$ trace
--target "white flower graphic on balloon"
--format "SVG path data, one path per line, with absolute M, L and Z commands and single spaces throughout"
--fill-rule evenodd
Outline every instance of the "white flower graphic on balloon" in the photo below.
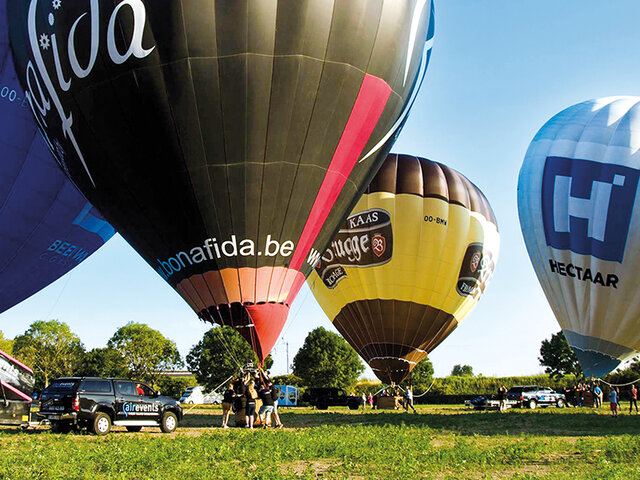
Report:
M 50 44 L 49 38 L 45 33 L 41 34 L 39 41 L 40 45 L 43 50 L 47 50 L 49 48 Z

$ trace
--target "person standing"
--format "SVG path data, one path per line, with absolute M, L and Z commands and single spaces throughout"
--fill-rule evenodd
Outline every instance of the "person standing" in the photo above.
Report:
M 636 413 L 638 413 L 637 396 L 638 391 L 634 384 L 632 384 L 630 390 L 630 405 L 629 412 L 631 415 L 633 408 L 634 405 L 635 407 Z
M 594 407 L 599 409 L 602 404 L 602 393 L 603 393 L 600 387 L 596 384 L 593 390 L 594 403 Z
M 618 417 L 618 394 L 617 389 L 616 387 L 612 387 L 609 393 L 609 397 L 610 407 L 612 417 Z
M 583 394 L 584 390 L 583 385 L 581 382 L 577 387 L 577 393 L 576 391 L 577 401 L 577 406 L 582 408 L 583 404 L 583 398 L 584 400 Z
M 232 409 L 232 405 L 234 398 L 234 394 L 233 385 L 231 382 L 226 389 L 223 394 L 222 408 L 223 416 L 222 421 L 222 425 L 221 425 L 223 429 L 228 429 L 228 423 L 229 417 Z
M 412 409 L 414 414 L 418 414 L 413 404 L 413 394 L 411 388 L 412 387 L 407 387 L 406 391 L 405 392 L 405 411 L 408 411 L 409 406 Z
M 368 395 L 368 402 L 371 409 L 373 409 L 373 396 L 371 392 L 369 392 Z
M 267 385 L 263 385 L 258 393 L 259 397 L 262 401 L 262 406 L 260 409 L 259 414 L 263 429 L 264 428 L 268 428 L 274 408 L 274 401 L 271 394 L 271 388 Z
M 245 406 L 245 428 L 254 429 L 254 421 L 256 405 L 256 399 L 258 396 L 255 390 L 255 384 L 254 380 L 250 380 L 249 384 L 246 389 L 245 394 L 246 401 Z
M 273 410 L 272 415 L 274 419 L 275 427 L 278 428 L 283 428 L 283 425 L 279 416 L 278 410 L 280 394 L 279 389 L 271 383 L 268 384 L 271 390 L 271 397 L 273 400 Z
M 502 412 L 506 411 L 506 396 L 507 390 L 505 386 L 504 385 L 499 388 L 498 393 L 499 407 L 499 411 Z

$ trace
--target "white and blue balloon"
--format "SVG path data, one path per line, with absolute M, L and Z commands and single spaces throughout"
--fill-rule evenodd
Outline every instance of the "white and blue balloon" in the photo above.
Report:
M 604 375 L 640 351 L 640 296 L 638 276 L 640 271 L 640 200 L 637 194 L 640 171 L 640 97 L 610 97 L 581 103 L 562 111 L 543 126 L 532 141 L 520 172 L 518 186 L 518 207 L 522 231 L 531 260 L 542 287 L 569 344 L 576 354 L 587 377 Z

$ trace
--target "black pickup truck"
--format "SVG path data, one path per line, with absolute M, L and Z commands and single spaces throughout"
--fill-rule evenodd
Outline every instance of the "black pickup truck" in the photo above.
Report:
M 85 428 L 98 435 L 106 435 L 110 430 L 112 425 L 123 426 L 130 432 L 137 432 L 146 426 L 156 426 L 166 433 L 173 432 L 182 418 L 182 410 L 178 402 L 173 399 L 161 396 L 147 385 L 127 379 L 71 377 L 55 379 L 41 394 L 40 399 L 39 416 L 48 419 L 54 431 L 65 433 L 75 428 Z
M 311 387 L 306 390 L 301 399 L 304 402 L 315 407 L 320 410 L 326 410 L 330 406 L 347 406 L 352 410 L 357 410 L 362 404 L 362 398 L 358 396 L 347 395 L 343 389 L 327 387 Z

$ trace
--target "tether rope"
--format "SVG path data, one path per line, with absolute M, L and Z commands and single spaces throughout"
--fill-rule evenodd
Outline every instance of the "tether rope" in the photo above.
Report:
M 622 387 L 627 386 L 640 382 L 640 378 L 639 378 L 635 380 L 627 383 L 621 384 L 614 384 L 604 381 L 606 380 L 600 379 L 595 380 L 602 383 L 603 383 L 611 387 Z
M 432 388 L 435 383 L 435 380 L 433 380 L 431 385 L 428 387 L 426 391 L 419 395 L 414 395 L 414 398 L 419 398 L 423 396 Z

